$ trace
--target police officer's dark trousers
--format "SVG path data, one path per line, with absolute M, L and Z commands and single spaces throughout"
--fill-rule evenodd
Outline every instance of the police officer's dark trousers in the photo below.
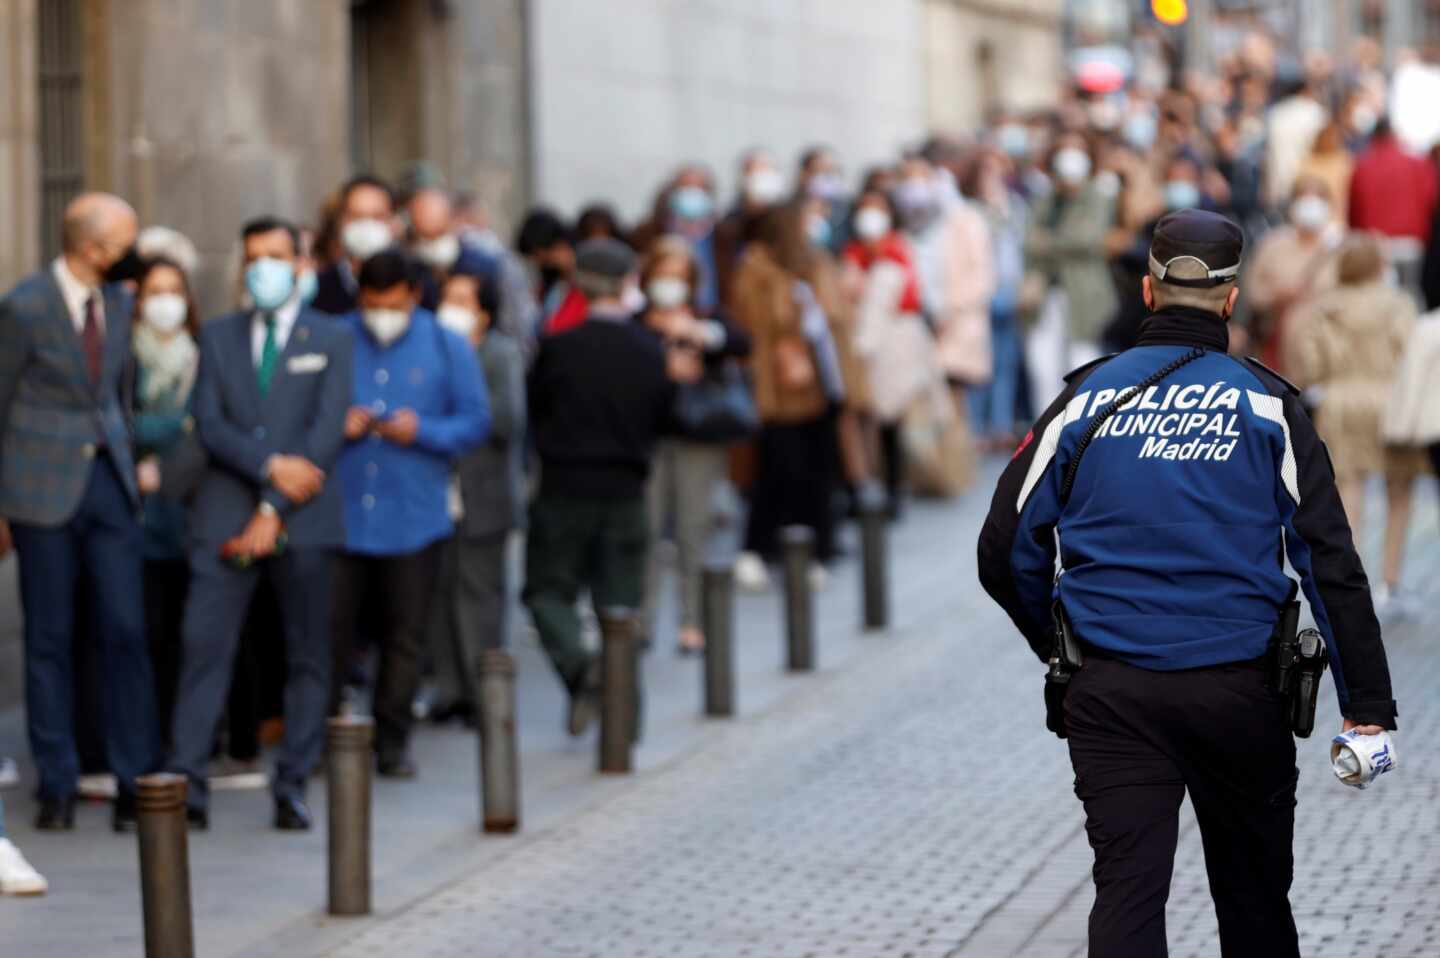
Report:
M 1095 853 L 1096 900 L 1089 921 L 1090 958 L 1147 958 L 1166 955 L 1165 908 L 1170 887 L 1182 799 L 1188 790 L 1199 823 L 1224 958 L 1292 958 L 1300 953 L 1288 897 L 1293 871 L 1292 846 L 1296 784 L 1295 745 L 1278 696 L 1269 688 L 1263 660 L 1170 672 L 1144 670 L 1092 652 L 1072 682 L 1065 704 L 1076 793 L 1085 805 L 1089 841 Z

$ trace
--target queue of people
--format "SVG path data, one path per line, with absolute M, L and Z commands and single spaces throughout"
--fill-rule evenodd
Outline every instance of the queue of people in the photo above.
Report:
M 379 177 L 359 175 L 335 190 L 311 229 L 275 215 L 241 227 L 241 286 L 231 312 L 206 320 L 192 292 L 196 253 L 175 231 L 142 226 L 120 197 L 86 193 L 65 210 L 62 253 L 0 299 L 0 553 L 18 551 L 25 628 L 27 711 L 43 829 L 69 830 L 83 772 L 114 776 L 113 827 L 134 828 L 134 777 L 161 768 L 188 776 L 191 825 L 208 827 L 210 789 L 231 786 L 219 760 L 236 759 L 253 782 L 261 740 L 279 746 L 270 785 L 276 829 L 311 828 L 305 783 L 320 760 L 326 716 L 366 708 L 377 718 L 377 773 L 402 780 L 420 775 L 408 746 L 417 715 L 474 723 L 478 656 L 509 645 L 515 587 L 569 699 L 565 725 L 579 735 L 594 716 L 599 677 L 578 604 L 636 609 L 643 639 L 690 655 L 704 649 L 699 572 L 717 526 L 745 502 L 737 582 L 765 590 L 783 526 L 806 525 L 815 533 L 815 586 L 844 545 L 836 530 L 874 482 L 897 517 L 910 496 L 964 492 L 983 453 L 1009 453 L 1072 368 L 1135 342 L 1146 311 L 1139 290 L 1156 221 L 1179 208 L 1227 212 L 1255 242 L 1231 341 L 1305 387 L 1353 525 L 1361 520 L 1366 476 L 1384 475 L 1389 495 L 1381 613 L 1404 613 L 1402 562 L 1412 480 L 1440 451 L 1428 362 L 1432 323 L 1420 318 L 1437 213 L 1435 161 L 1406 152 L 1373 102 L 1373 84 L 1317 68 L 1289 87 L 1268 64 L 1236 56 L 1209 85 L 1102 96 L 1072 91 L 1054 111 L 999 116 L 970 140 L 935 137 L 851 180 L 832 149 L 807 149 L 791 175 L 764 149 L 745 153 L 728 203 L 706 166 L 679 165 L 634 230 L 604 202 L 568 216 L 537 205 L 505 244 L 473 198 L 427 184 L 401 194 Z M 32 870 L 0 834 L 0 891 L 36 888 Z M 676 628 L 661 636 L 666 566 L 659 543 L 673 539 Z M 76 670 L 99 668 L 99 693 L 75 698 Z M 76 745 L 89 729 L 104 729 L 99 759 Z M 75 638 L 98 650 L 98 663 L 76 663 Z

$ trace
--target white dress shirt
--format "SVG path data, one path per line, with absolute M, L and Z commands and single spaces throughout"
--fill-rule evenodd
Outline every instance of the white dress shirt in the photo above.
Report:
M 56 258 L 52 264 L 52 272 L 77 334 L 83 334 L 86 318 L 86 305 L 91 296 L 99 296 L 99 289 L 85 284 L 72 273 L 62 256 Z M 105 327 L 103 300 L 97 312 L 99 328 L 103 334 Z
M 275 334 L 277 357 L 284 349 L 300 311 L 300 305 L 293 295 L 289 300 L 275 311 Z M 256 310 L 252 314 L 252 361 L 258 369 L 262 357 L 266 335 L 266 329 L 263 312 Z

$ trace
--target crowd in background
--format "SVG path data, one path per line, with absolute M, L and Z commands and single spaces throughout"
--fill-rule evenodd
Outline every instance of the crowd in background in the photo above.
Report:
M 1401 142 L 1388 115 L 1391 83 L 1366 45 L 1339 64 L 1317 54 L 1288 75 L 1258 37 L 1208 74 L 1159 91 L 1070 92 L 1056 110 L 996 116 L 967 138 L 933 137 L 885 163 L 857 171 L 820 145 L 793 163 L 760 148 L 740 156 L 733 195 L 702 165 L 679 166 L 637 224 L 601 201 L 573 215 L 538 205 L 504 238 L 477 203 L 418 164 L 397 184 L 361 175 L 340 186 L 309 225 L 266 216 L 242 225 L 234 312 L 202 318 L 190 289 L 197 256 L 183 235 L 142 223 L 115 197 L 82 196 L 66 214 L 64 254 L 45 268 L 72 320 L 103 420 L 117 398 L 130 439 L 80 423 L 70 445 L 87 470 L 67 508 L 45 511 L 0 494 L 0 550 L 20 551 L 32 749 L 40 772 L 41 828 L 69 828 L 77 788 L 114 795 L 116 828 L 133 825 L 133 775 L 163 766 L 189 775 L 192 824 L 208 826 L 208 788 L 271 782 L 278 828 L 308 828 L 304 783 L 319 758 L 324 715 L 367 706 L 376 718 L 379 774 L 415 777 L 407 743 L 417 715 L 474 723 L 478 656 L 509 644 L 515 585 L 571 702 L 565 721 L 579 735 L 593 714 L 599 678 L 578 602 L 635 608 L 646 639 L 688 653 L 701 650 L 700 569 L 717 527 L 744 507 L 738 583 L 764 590 L 784 526 L 814 530 L 816 586 L 842 546 L 836 531 L 874 485 L 897 517 L 909 496 L 962 494 L 983 454 L 1009 452 L 1070 369 L 1133 344 L 1146 313 L 1139 292 L 1154 224 L 1169 211 L 1197 207 L 1232 216 L 1249 238 L 1231 349 L 1256 355 L 1303 388 L 1331 454 L 1352 524 L 1360 524 L 1367 477 L 1384 477 L 1388 502 L 1381 613 L 1405 614 L 1400 570 L 1413 479 L 1440 458 L 1440 400 L 1431 384 L 1440 326 L 1417 318 L 1440 303 L 1438 159 Z M 33 277 L 0 306 L 0 337 L 9 336 L 3 483 L 30 481 L 16 410 L 76 404 L 24 379 L 58 342 Z M 124 560 L 89 547 L 98 526 L 124 513 L 127 493 L 144 506 L 132 556 L 144 608 L 125 612 L 115 594 L 68 591 Z M 108 706 L 121 660 L 154 698 L 117 731 Z M 34 890 L 37 879 L 0 834 L 0 890 Z M 679 631 L 659 636 L 661 586 L 674 579 Z M 130 330 L 112 373 L 102 341 L 112 323 Z M 257 765 L 262 745 L 281 744 L 272 776 Z M 656 544 L 674 542 L 672 577 Z

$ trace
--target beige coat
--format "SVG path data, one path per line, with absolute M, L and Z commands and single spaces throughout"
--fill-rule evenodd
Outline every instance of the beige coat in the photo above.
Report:
M 873 412 L 882 423 L 896 422 L 911 404 L 942 376 L 932 338 L 921 315 L 899 309 L 907 280 L 905 270 L 893 261 L 879 260 L 867 271 L 864 292 L 856 310 L 855 351 L 864 362 Z
M 1416 324 L 1407 344 L 1396 373 L 1384 422 L 1384 435 L 1388 442 L 1402 445 L 1425 446 L 1440 442 L 1440 310 L 1426 314 Z
M 1343 286 L 1319 295 L 1293 326 L 1293 372 L 1300 386 L 1313 387 L 1319 398 L 1315 420 L 1317 430 L 1329 448 L 1337 475 L 1343 479 L 1368 473 L 1393 472 L 1396 463 L 1389 461 L 1382 425 L 1390 400 L 1391 388 L 1415 323 L 1415 308 L 1407 293 L 1378 281 L 1356 286 Z

